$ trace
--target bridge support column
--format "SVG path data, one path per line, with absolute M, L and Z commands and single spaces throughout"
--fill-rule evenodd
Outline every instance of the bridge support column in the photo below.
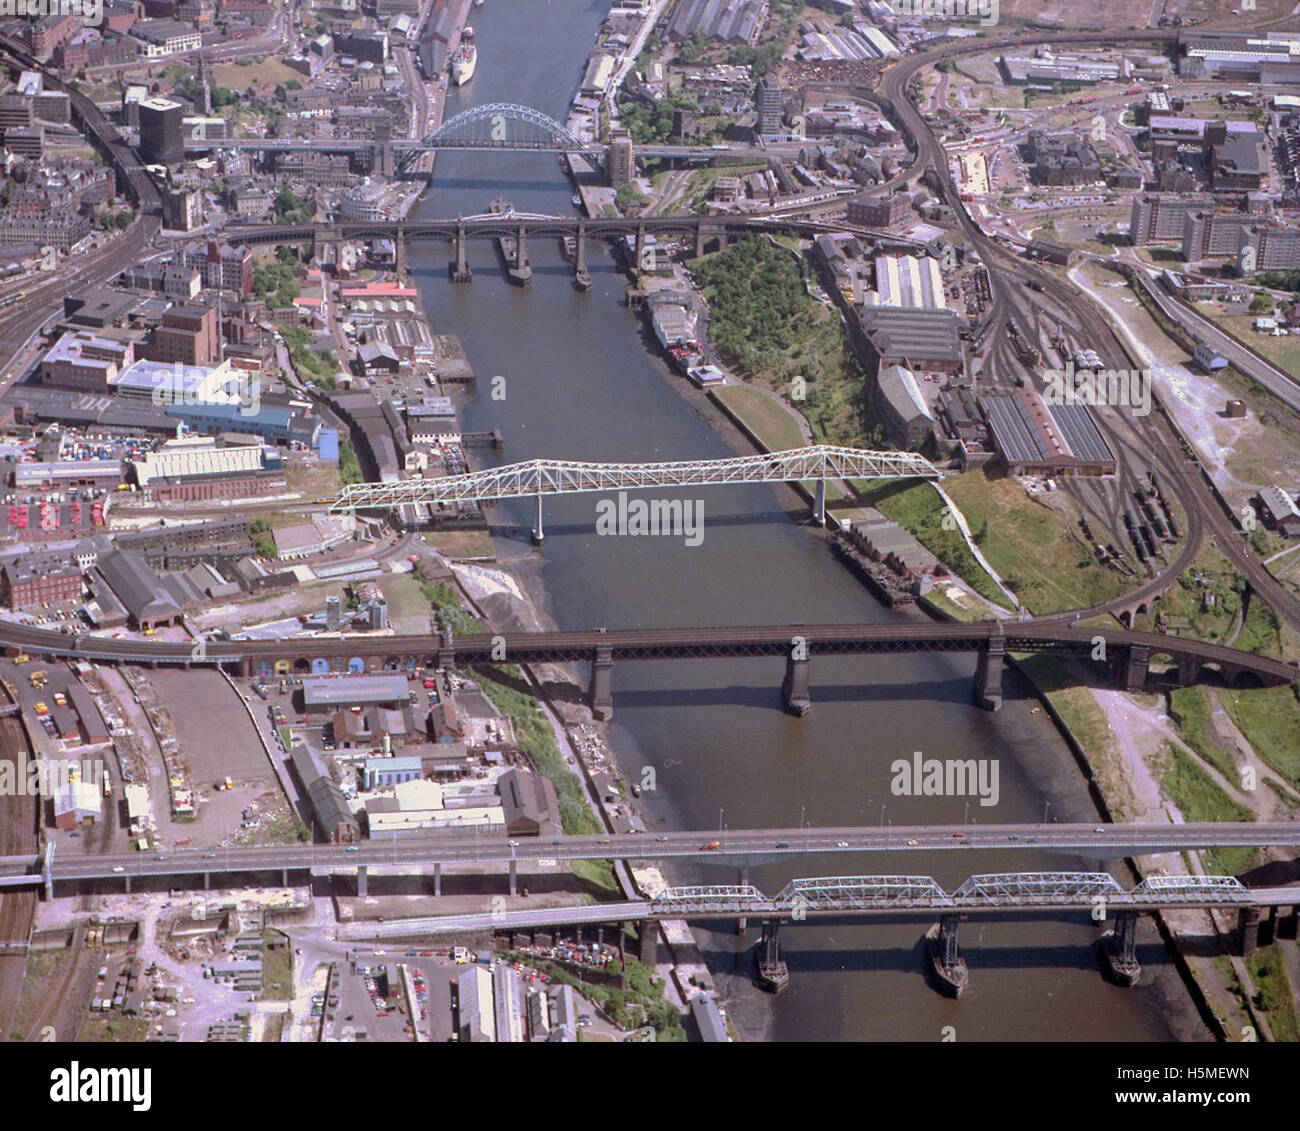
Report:
M 942 991 L 948 996 L 959 997 L 965 990 L 968 980 L 968 968 L 960 952 L 958 941 L 959 915 L 946 915 L 928 930 L 925 936 L 929 961 Z
M 513 859 L 510 861 L 508 874 L 509 882 L 509 893 L 512 897 L 518 894 L 517 869 L 517 861 Z
M 762 924 L 762 934 L 756 949 L 758 980 L 763 988 L 775 993 L 785 988 L 789 979 L 788 967 L 783 955 L 779 941 L 780 919 L 765 919 Z
M 205 890 L 210 890 L 211 886 L 211 873 L 206 870 L 203 874 Z
M 585 226 L 580 224 L 577 230 L 575 248 L 575 273 L 581 274 L 587 271 L 587 257 L 586 248 L 587 238 Z
M 592 663 L 591 680 L 589 692 L 589 704 L 593 717 L 599 721 L 608 721 L 613 716 L 612 687 L 612 648 L 608 645 L 601 645 L 597 647 L 596 655 Z
M 289 881 L 289 868 L 282 868 L 282 886 L 286 887 L 290 886 Z
M 366 865 L 358 865 L 356 872 L 356 892 L 358 897 L 366 897 L 368 894 L 368 873 Z
M 467 262 L 466 247 L 466 234 L 463 225 L 457 225 L 454 241 L 454 257 L 449 266 L 452 283 L 469 283 L 472 279 L 472 272 Z
M 1182 658 L 1177 661 L 1177 676 L 1178 686 L 1185 687 L 1194 683 L 1199 672 L 1201 662 L 1195 658 Z
M 124 890 L 128 895 L 131 891 L 131 879 L 129 875 L 125 875 L 124 878 Z
M 736 920 L 736 934 L 740 937 L 744 937 L 747 931 L 747 919 L 742 916 Z M 740 867 L 738 874 L 738 884 L 746 887 L 749 883 L 749 871 L 748 867 Z
M 1270 944 L 1277 941 L 1279 937 L 1280 910 L 1279 906 L 1273 906 L 1268 909 L 1268 918 L 1262 930 L 1264 944 Z
M 997 629 L 991 636 L 987 644 L 980 650 L 973 682 L 974 699 L 978 705 L 987 710 L 996 711 L 1002 704 L 1002 677 L 1005 654 L 1005 641 L 999 621 Z
M 1148 675 L 1150 650 L 1148 646 L 1139 644 L 1134 644 L 1129 646 L 1128 654 L 1124 672 L 1124 690 L 1128 692 L 1135 692 L 1142 691 L 1145 687 Z
M 43 857 L 42 868 L 42 875 L 44 886 L 44 894 L 46 901 L 53 900 L 53 883 L 52 870 L 55 847 L 52 842 L 47 844 Z
M 653 969 L 657 966 L 657 960 L 659 925 L 657 921 L 652 919 L 639 921 L 638 928 L 638 959 L 644 965 Z
M 529 264 L 526 242 L 526 229 L 524 225 L 520 224 L 517 231 L 516 261 L 515 265 L 517 269 L 521 270 Z
M 1257 948 L 1258 944 L 1260 910 L 1255 907 L 1244 907 L 1239 910 L 1237 932 L 1238 936 L 1237 943 L 1238 953 L 1242 956 L 1247 956 Z
M 438 898 L 442 895 L 442 863 L 435 863 L 433 871 L 434 885 L 434 890 L 433 894 Z
M 1099 942 L 1105 973 L 1114 981 L 1127 986 L 1137 985 L 1140 975 L 1140 967 L 1136 958 L 1136 948 L 1138 912 L 1120 912 L 1115 915 L 1113 929 L 1104 934 Z
M 444 634 L 440 639 L 437 654 L 437 664 L 439 669 L 449 671 L 455 667 L 455 654 L 453 642 Z
M 394 237 L 395 267 L 395 273 L 399 278 L 408 273 L 408 258 L 405 233 L 403 229 L 399 227 Z
M 644 257 L 646 242 L 646 230 L 644 225 L 638 224 L 636 229 L 635 240 L 635 251 L 634 274 L 639 276 L 644 267 Z
M 826 521 L 826 479 L 824 475 L 817 480 L 813 514 L 816 525 L 824 528 Z
M 701 258 L 705 253 L 705 234 L 703 224 L 696 224 L 694 240 L 694 258 Z
M 541 545 L 544 540 L 543 509 L 543 496 L 539 492 L 536 497 L 536 514 L 534 527 L 532 531 L 532 540 L 535 545 Z
M 793 653 L 786 658 L 786 670 L 782 688 L 785 711 L 803 718 L 812 708 L 809 687 L 809 661 L 807 657 L 796 659 Z

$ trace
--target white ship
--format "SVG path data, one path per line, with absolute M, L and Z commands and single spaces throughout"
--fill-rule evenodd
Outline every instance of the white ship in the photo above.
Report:
M 466 26 L 462 34 L 461 42 L 452 60 L 452 75 L 456 86 L 464 85 L 473 77 L 477 59 L 477 52 L 474 40 L 474 33 L 472 27 Z

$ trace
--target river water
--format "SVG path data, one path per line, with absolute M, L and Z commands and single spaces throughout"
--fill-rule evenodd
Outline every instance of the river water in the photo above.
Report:
M 613 746 L 629 781 L 653 766 L 658 788 L 642 798 L 649 823 L 698 828 L 1015 821 L 1097 819 L 1080 776 L 1060 738 L 1009 678 L 1007 706 L 995 716 L 970 704 L 971 658 L 898 656 L 815 660 L 812 713 L 800 721 L 780 712 L 781 660 L 699 661 L 616 665 Z M 775 999 L 753 987 L 749 938 L 714 930 L 698 935 L 733 1018 L 748 1038 L 794 1040 L 938 1040 L 945 1025 L 961 1040 L 1199 1040 L 1207 1036 L 1160 943 L 1148 926 L 1139 950 L 1143 986 L 1129 991 L 1104 983 L 1090 947 L 1097 928 L 1076 920 L 974 921 L 960 927 L 971 983 L 960 1003 L 942 998 L 924 979 L 923 924 L 807 922 L 782 929 L 791 985 Z M 467 429 L 502 428 L 508 459 L 660 460 L 721 457 L 743 449 L 723 436 L 648 347 L 642 321 L 623 306 L 624 280 L 606 248 L 588 248 L 594 287 L 587 295 L 573 289 L 556 241 L 531 242 L 534 282 L 527 290 L 507 285 L 493 244 L 471 240 L 472 285 L 449 283 L 445 243 L 416 243 L 410 257 L 434 329 L 460 335 L 479 380 L 479 392 L 463 414 Z M 596 495 L 547 500 L 545 549 L 527 545 L 532 503 L 507 504 L 501 514 L 519 526 L 497 537 L 502 559 L 531 562 L 546 590 L 546 612 L 563 628 L 886 621 L 892 616 L 833 558 L 819 536 L 797 522 L 799 506 L 791 492 L 758 486 L 701 490 L 706 526 L 701 546 L 673 537 L 595 536 Z M 604 0 L 491 1 L 472 11 L 480 58 L 473 82 L 449 93 L 445 117 L 487 101 L 528 104 L 562 121 L 605 10 Z M 450 152 L 440 154 L 434 184 L 417 207 L 415 218 L 480 213 L 500 194 L 521 210 L 569 214 L 572 189 L 553 155 Z M 798 864 L 755 868 L 750 881 L 773 893 L 792 877 L 858 872 L 932 875 L 946 888 L 975 872 L 1095 867 L 1095 862 L 1042 855 L 952 852 L 929 855 L 803 858 Z M 993 808 L 965 798 L 893 797 L 889 764 L 920 749 L 926 757 L 996 759 L 1001 795 Z M 680 875 L 698 882 L 735 882 L 734 868 L 700 866 Z M 488 395 L 494 376 L 504 377 L 504 400 Z

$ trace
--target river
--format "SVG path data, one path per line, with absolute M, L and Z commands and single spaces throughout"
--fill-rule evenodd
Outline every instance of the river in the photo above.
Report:
M 801 721 L 780 713 L 781 661 L 699 661 L 615 666 L 612 742 L 629 781 L 653 766 L 657 788 L 643 797 L 649 822 L 695 828 L 981 821 L 1096 820 L 1082 779 L 1059 736 L 1009 675 L 1005 709 L 992 715 L 970 704 L 970 657 L 818 658 L 812 665 L 813 712 Z M 1209 1039 L 1161 944 L 1147 924 L 1139 948 L 1143 985 L 1130 991 L 1104 983 L 1090 945 L 1097 928 L 1082 919 L 965 922 L 959 935 L 970 969 L 970 987 L 959 1003 L 940 997 L 924 979 L 923 924 L 809 922 L 782 929 L 792 982 L 776 999 L 752 986 L 749 945 L 726 931 L 698 933 L 735 1023 L 752 1040 L 938 1040 L 947 1025 L 959 1040 L 1138 1040 Z M 525 290 L 507 285 L 493 244 L 471 240 L 472 285 L 451 285 L 445 243 L 414 243 L 409 256 L 434 329 L 460 335 L 480 382 L 464 416 L 467 429 L 502 428 L 509 462 L 539 457 L 609 460 L 717 458 L 743 449 L 718 429 L 647 346 L 641 319 L 623 306 L 624 282 L 607 248 L 589 247 L 593 290 L 576 292 L 555 240 L 530 242 L 535 282 Z M 756 486 L 702 490 L 706 528 L 701 546 L 673 537 L 595 536 L 596 495 L 547 500 L 545 549 L 528 546 L 531 502 L 501 508 L 519 527 L 497 537 L 502 560 L 532 564 L 545 588 L 548 615 L 564 628 L 882 621 L 892 617 L 831 555 L 818 535 L 797 523 L 798 504 L 791 492 Z M 475 79 L 448 95 L 445 118 L 477 103 L 510 102 L 533 106 L 562 121 L 607 5 L 580 0 L 532 0 L 527 6 L 490 0 L 471 12 L 480 54 Z M 499 194 L 522 210 L 570 214 L 572 189 L 553 155 L 446 152 L 438 157 L 435 181 L 412 215 L 425 219 L 481 212 Z M 975 872 L 1096 867 L 1093 862 L 1025 853 L 990 855 L 972 851 L 900 856 L 804 858 L 796 865 L 755 869 L 750 881 L 773 893 L 792 876 L 851 872 L 929 874 L 946 887 Z M 892 797 L 889 764 L 920 749 L 927 757 L 996 759 L 1001 773 L 998 805 L 982 808 L 975 799 Z M 702 866 L 689 873 L 697 882 L 734 882 L 735 869 Z M 504 400 L 487 395 L 493 376 L 504 377 Z

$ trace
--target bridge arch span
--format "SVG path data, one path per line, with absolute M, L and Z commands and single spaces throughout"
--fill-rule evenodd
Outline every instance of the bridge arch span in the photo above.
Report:
M 510 103 L 488 103 L 465 110 L 444 122 L 425 139 L 425 144 L 432 146 L 448 146 L 485 147 L 528 144 L 539 134 L 547 138 L 546 144 L 537 144 L 537 148 L 545 147 L 569 150 L 581 150 L 585 146 L 560 123 L 546 114 L 531 107 Z M 508 126 L 513 126 L 526 137 L 508 137 Z

